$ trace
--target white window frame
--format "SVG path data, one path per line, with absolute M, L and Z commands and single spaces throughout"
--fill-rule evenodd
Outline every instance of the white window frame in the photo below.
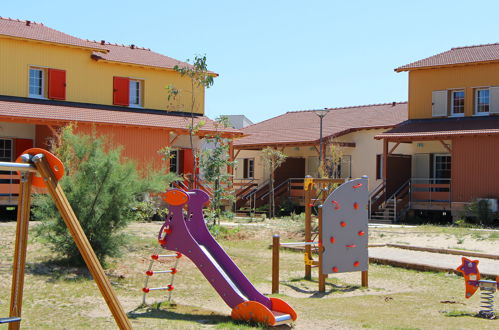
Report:
M 4 148 L 6 149 L 0 149 L 1 151 L 1 156 L 3 156 L 4 150 L 9 150 L 10 155 L 9 159 L 5 158 L 4 160 L 3 158 L 5 157 L 0 157 L 2 160 L 1 161 L 7 162 L 11 162 L 14 160 L 12 159 L 14 156 L 14 139 L 10 138 L 0 138 L 0 140 L 5 141 L 10 141 L 10 149 Z
M 460 92 L 464 93 L 463 94 L 463 103 L 465 102 L 465 90 L 463 89 L 459 89 L 457 90 L 451 90 L 450 105 L 450 116 L 453 117 L 462 117 L 464 116 L 465 108 L 465 104 L 463 104 L 463 111 L 462 113 L 454 113 L 454 94 Z
M 142 96 L 143 92 L 143 80 L 130 78 L 129 81 L 129 107 L 136 108 L 142 108 L 143 106 L 143 100 Z M 132 103 L 132 100 L 136 100 L 131 98 L 133 97 L 137 97 L 136 93 L 137 89 L 133 88 L 133 91 L 132 88 L 132 83 L 138 83 L 138 103 Z
M 474 107 L 474 115 L 477 116 L 488 116 L 490 113 L 490 103 L 491 105 L 490 98 L 490 92 L 489 88 L 477 88 L 476 90 L 475 88 Z M 488 108 L 489 110 L 485 112 L 480 112 L 478 111 L 479 107 L 479 98 L 478 96 L 480 91 L 488 91 L 489 93 L 488 100 L 489 100 L 488 104 Z
M 46 99 L 46 71 L 44 68 L 33 66 L 29 66 L 28 75 L 28 94 L 30 98 Z M 32 94 L 31 91 L 31 71 L 34 70 L 38 71 L 42 73 L 41 78 L 41 94 Z

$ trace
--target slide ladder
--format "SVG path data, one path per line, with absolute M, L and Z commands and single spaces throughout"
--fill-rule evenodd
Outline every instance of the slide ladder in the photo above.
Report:
M 174 290 L 174 286 L 173 286 L 175 275 L 178 271 L 178 266 L 179 260 L 182 256 L 182 254 L 178 252 L 169 254 L 158 254 L 162 250 L 157 249 L 150 257 L 149 267 L 145 273 L 145 280 L 144 285 L 142 289 L 143 293 L 143 299 L 142 304 L 146 305 L 146 295 L 152 291 L 168 291 L 168 297 L 167 301 L 170 302 L 171 301 L 172 291 Z M 155 287 L 149 287 L 149 282 L 152 276 L 157 275 L 163 275 L 166 274 L 170 274 L 170 279 L 169 284 L 165 286 Z M 154 270 L 153 266 L 158 263 L 163 267 L 166 262 L 162 260 L 167 259 L 168 258 L 175 258 L 174 266 L 168 269 Z M 160 234 L 160 242 L 161 240 L 161 236 L 165 236 L 165 229 Z
M 260 293 L 245 276 L 210 233 L 207 227 L 202 210 L 203 206 L 209 202 L 209 197 L 203 190 L 194 190 L 187 192 L 177 189 L 173 189 L 161 195 L 168 206 L 169 212 L 159 234 L 159 243 L 164 249 L 182 253 L 192 261 L 225 302 L 232 310 L 231 315 L 233 319 L 259 322 L 272 326 L 289 323 L 297 319 L 297 315 L 293 308 L 280 299 L 267 297 Z

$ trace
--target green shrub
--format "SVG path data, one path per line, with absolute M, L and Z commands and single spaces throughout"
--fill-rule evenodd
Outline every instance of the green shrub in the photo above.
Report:
M 137 172 L 135 164 L 131 162 L 121 162 L 121 149 L 111 147 L 106 137 L 97 137 L 94 131 L 91 135 L 78 135 L 73 133 L 73 127 L 69 126 L 62 129 L 58 145 L 53 147 L 55 153 L 65 165 L 66 175 L 61 179 L 60 183 L 77 217 L 99 260 L 104 263 L 106 256 L 117 256 L 121 247 L 125 242 L 125 237 L 121 231 L 131 221 L 137 217 L 138 213 L 133 211 L 140 201 L 145 191 L 162 191 L 172 178 L 172 175 L 159 172 L 150 172 L 147 179 L 140 178 Z M 83 265 L 83 260 L 52 199 L 48 194 L 38 194 L 33 201 L 33 219 L 42 221 L 40 225 L 36 227 L 36 235 L 40 237 L 47 242 L 52 250 L 72 265 Z
M 489 202 L 483 199 L 482 200 L 478 200 L 471 203 L 465 208 L 464 213 L 466 221 L 483 226 L 491 227 L 492 226 L 498 226 L 499 224 L 497 213 L 492 212 L 490 208 Z

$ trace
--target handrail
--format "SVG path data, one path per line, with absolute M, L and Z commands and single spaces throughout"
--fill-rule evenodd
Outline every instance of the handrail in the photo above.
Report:
M 303 181 L 305 179 L 303 178 L 288 178 L 288 179 L 282 182 L 272 190 L 268 189 L 270 190 L 265 194 L 260 197 L 261 201 L 272 193 L 276 191 L 286 184 L 288 184 L 288 185 L 293 181 L 299 181 L 299 180 Z
M 254 184 L 255 180 L 254 178 L 248 181 L 249 182 L 244 183 L 244 185 L 240 187 L 239 188 L 235 193 L 236 197 L 237 196 L 246 191 L 246 190 L 251 187 L 249 186 Z
M 370 192 L 368 198 L 369 196 L 369 199 L 373 196 L 377 194 L 378 192 L 382 190 L 385 184 L 385 183 L 383 180 L 379 185 Z
M 255 188 L 250 192 L 241 197 L 242 198 L 247 200 L 248 199 L 253 197 L 257 192 L 270 183 L 269 180 L 267 180 L 265 181 Z

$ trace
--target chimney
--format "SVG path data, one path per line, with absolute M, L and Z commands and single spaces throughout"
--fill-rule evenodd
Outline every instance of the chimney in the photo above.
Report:
M 30 26 L 31 22 L 32 21 L 28 20 L 26 22 L 26 26 Z
M 101 40 L 100 44 L 103 45 L 105 45 L 105 40 Z
M 135 45 L 133 44 L 131 44 L 130 47 L 131 49 L 135 49 Z
M 396 102 L 392 102 L 392 106 L 393 108 L 396 104 Z

